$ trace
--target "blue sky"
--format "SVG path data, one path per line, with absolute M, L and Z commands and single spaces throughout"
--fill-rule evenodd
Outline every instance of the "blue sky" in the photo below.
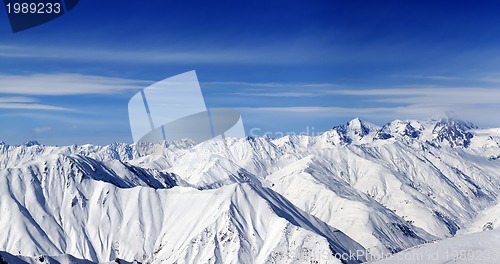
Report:
M 196 70 L 208 107 L 234 107 L 241 111 L 246 130 L 275 133 L 312 131 L 318 133 L 356 117 L 381 125 L 394 119 L 425 119 L 445 111 L 454 111 L 463 118 L 485 127 L 500 127 L 498 115 L 500 108 L 500 26 L 499 5 L 491 1 L 428 1 L 279 1 L 114 1 L 85 0 L 61 18 L 25 31 L 11 34 L 5 10 L 0 10 L 0 140 L 15 145 L 34 138 L 44 144 L 107 144 L 113 142 L 132 142 L 127 111 L 128 100 L 136 93 L 150 84 L 187 71 Z

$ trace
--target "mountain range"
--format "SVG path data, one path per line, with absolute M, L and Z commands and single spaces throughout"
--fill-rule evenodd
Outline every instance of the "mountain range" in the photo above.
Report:
M 465 239 L 495 241 L 500 220 L 500 128 L 481 129 L 471 123 L 446 116 L 440 118 L 425 120 L 396 120 L 380 127 L 357 118 L 317 136 L 289 135 L 280 138 L 258 137 L 215 139 L 198 144 L 185 140 L 153 144 L 141 143 L 135 144 L 115 143 L 105 146 L 83 145 L 59 146 L 44 146 L 33 140 L 21 145 L 0 144 L 0 257 L 8 263 L 75 262 L 79 263 L 112 261 L 154 263 L 357 263 L 397 256 L 434 245 L 440 239 L 444 245 Z

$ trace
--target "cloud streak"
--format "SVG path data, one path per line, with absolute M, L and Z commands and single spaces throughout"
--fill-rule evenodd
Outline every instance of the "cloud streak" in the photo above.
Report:
M 41 104 L 34 104 L 14 103 L 0 103 L 0 109 L 13 109 L 40 110 L 61 111 L 73 111 L 72 109 L 61 107 L 54 106 Z
M 29 103 L 36 102 L 36 99 L 28 97 L 0 97 L 0 103 Z
M 34 110 L 38 110 L 61 111 L 70 112 L 74 111 L 73 109 L 43 104 L 37 103 L 37 99 L 29 97 L 0 97 L 0 109 L 15 109 Z
M 472 87 L 427 87 L 423 88 L 407 88 L 385 89 L 346 90 L 333 90 L 329 91 L 330 94 L 339 95 L 345 95 L 363 97 L 368 101 L 399 104 L 422 104 L 445 105 L 454 105 L 463 104 L 467 105 L 486 104 L 497 104 L 500 108 L 500 89 Z
M 348 115 L 371 114 L 388 114 L 393 113 L 406 114 L 410 113 L 411 114 L 434 114 L 437 112 L 435 111 L 446 110 L 438 105 L 430 106 L 428 105 L 424 106 L 413 105 L 415 106 L 395 107 L 358 107 L 354 108 L 348 107 L 324 107 L 320 106 L 282 107 L 243 107 L 238 109 L 242 111 L 273 112 L 292 113 L 319 113 L 337 115 Z
M 335 87 L 338 85 L 331 83 L 290 83 L 268 82 L 251 82 L 231 81 L 224 82 L 202 82 L 201 85 L 208 85 L 212 86 L 213 85 L 218 86 L 216 85 L 229 86 L 240 86 L 255 87 L 278 88 L 285 88 L 289 87 L 296 88 L 320 88 L 331 87 Z
M 205 82 L 201 83 L 202 87 L 207 89 L 216 88 L 231 88 L 231 90 L 240 90 L 237 92 L 228 92 L 224 94 L 241 96 L 262 97 L 318 97 L 330 94 L 329 90 L 340 86 L 332 83 L 293 83 L 263 82 L 244 82 L 230 81 L 228 82 Z
M 104 94 L 115 94 L 142 89 L 152 83 L 151 81 L 127 79 L 123 78 L 76 74 L 72 73 L 60 73 L 56 74 L 43 74 L 21 75 L 6 75 L 0 76 L 0 93 L 6 94 L 29 95 L 49 95 L 53 96 L 60 95 Z
M 265 97 L 316 97 L 324 95 L 326 93 L 304 92 L 285 92 L 265 93 L 248 93 L 242 92 L 244 93 L 231 93 L 229 94 L 236 95 L 244 96 Z
M 448 81 L 456 80 L 459 78 L 451 76 L 435 75 L 393 75 L 393 77 L 407 78 L 410 79 L 425 79 L 429 80 Z
M 384 119 L 391 120 L 396 118 L 405 119 L 425 119 L 447 111 L 455 112 L 463 119 L 474 121 L 487 126 L 499 126 L 500 118 L 497 114 L 500 110 L 500 89 L 468 87 L 426 87 L 424 88 L 366 89 L 351 89 L 331 90 L 325 91 L 331 96 L 337 96 L 341 98 L 349 98 L 349 101 L 356 102 L 357 107 L 321 106 L 296 106 L 270 107 L 257 107 L 239 108 L 242 111 L 277 113 L 290 115 L 327 116 L 343 117 L 343 116 L 368 118 L 376 120 Z
M 34 132 L 38 134 L 39 134 L 47 132 L 52 131 L 52 127 L 36 127 L 35 129 L 34 127 Z
M 178 64 L 195 63 L 206 63 L 269 64 L 292 64 L 308 62 L 314 62 L 321 58 L 325 59 L 323 53 L 309 50 L 304 50 L 299 47 L 286 49 L 267 46 L 259 47 L 247 47 L 219 49 L 200 49 L 196 50 L 190 49 L 184 49 L 186 50 L 158 48 L 151 50 L 128 50 L 98 49 L 89 49 L 83 48 L 73 49 L 65 47 L 54 48 L 33 46 L 18 46 L 0 45 L 0 58 L 7 59 L 22 59 L 65 60 L 103 62 L 108 62 L 145 63 L 149 64 L 156 63 L 174 63 Z

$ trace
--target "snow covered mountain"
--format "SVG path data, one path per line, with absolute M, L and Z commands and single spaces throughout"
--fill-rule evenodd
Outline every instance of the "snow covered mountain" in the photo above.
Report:
M 44 146 L 32 141 L 18 147 L 0 143 L 0 226 L 3 233 L 0 237 L 0 250 L 9 258 L 29 262 L 38 254 L 104 262 L 119 258 L 127 261 L 181 263 L 311 263 L 359 262 L 376 259 L 435 240 L 498 227 L 498 209 L 500 189 L 500 129 L 480 129 L 470 123 L 447 117 L 422 121 L 396 120 L 381 127 L 356 119 L 316 136 L 287 136 L 280 138 L 231 138 L 226 141 L 214 140 L 196 145 L 188 140 L 158 144 L 113 144 L 106 146 Z
M 213 262 L 218 259 L 236 263 L 265 262 L 275 257 L 286 263 L 291 258 L 301 258 L 301 250 L 307 249 L 341 253 L 362 249 L 360 245 L 342 233 L 303 212 L 275 193 L 249 184 L 232 184 L 214 189 L 201 191 L 192 188 L 176 186 L 177 182 L 167 174 L 126 166 L 121 163 L 104 166 L 87 157 L 59 155 L 46 161 L 41 159 L 13 168 L 2 170 L 0 184 L 2 216 L 0 222 L 3 232 L 0 243 L 5 246 L 6 251 L 21 255 L 32 256 L 41 254 L 56 255 L 64 253 L 94 261 L 109 261 L 118 257 L 131 260 L 172 262 L 181 259 L 189 263 L 198 262 Z M 333 261 L 333 255 L 327 255 Z

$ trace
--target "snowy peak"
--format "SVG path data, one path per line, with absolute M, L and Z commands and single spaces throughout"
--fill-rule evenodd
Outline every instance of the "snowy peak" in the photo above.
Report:
M 358 118 L 356 118 L 346 123 L 347 131 L 349 132 L 360 137 L 363 137 L 376 130 L 375 125 L 365 122 Z
M 437 121 L 432 131 L 435 139 L 439 142 L 446 142 L 452 147 L 467 147 L 470 145 L 470 141 L 473 137 L 473 134 L 469 130 L 477 128 L 478 127 L 470 123 L 455 119 L 449 118 L 444 118 L 438 121 Z
M 23 144 L 23 145 L 27 147 L 36 146 L 40 145 L 41 144 L 37 141 L 35 140 L 31 140 L 26 142 Z
M 396 137 L 400 137 L 412 139 L 418 138 L 421 134 L 421 130 L 416 128 L 412 125 L 410 121 L 395 120 L 387 124 L 380 129 L 375 136 L 374 139 L 387 139 Z
M 463 121 L 455 117 L 448 115 L 446 115 L 440 118 L 423 121 L 407 120 L 395 120 L 385 125 L 375 133 L 373 139 L 377 141 L 378 140 L 397 139 L 396 140 L 411 144 L 415 142 L 428 143 L 436 147 L 440 147 L 444 145 L 452 147 L 463 147 L 467 148 L 470 144 L 473 137 L 471 130 L 479 128 L 470 122 Z M 356 128 L 356 123 L 352 126 Z
M 363 121 L 359 118 L 355 118 L 344 125 L 337 126 L 332 128 L 332 130 L 327 132 L 329 135 L 337 137 L 337 141 L 348 144 L 353 143 L 367 143 L 370 139 L 370 135 L 374 133 L 380 129 L 379 127 L 373 124 Z
M 368 135 L 371 132 L 370 127 L 371 126 L 366 125 L 362 120 L 358 118 L 354 118 L 354 119 L 350 121 L 346 124 L 348 131 L 352 131 L 352 133 L 361 137 Z

